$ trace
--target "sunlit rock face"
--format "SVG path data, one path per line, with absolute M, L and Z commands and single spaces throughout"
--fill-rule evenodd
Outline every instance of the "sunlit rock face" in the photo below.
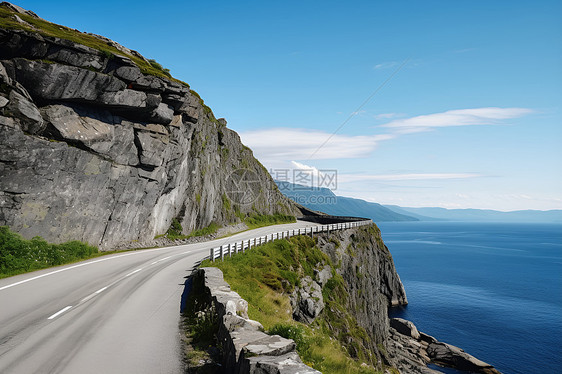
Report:
M 227 128 L 225 119 L 215 119 L 212 112 L 189 86 L 174 80 L 143 73 L 131 58 L 140 54 L 120 46 L 123 55 L 105 53 L 71 41 L 43 36 L 34 31 L 0 29 L 0 225 L 6 225 L 28 238 L 38 235 L 52 242 L 75 240 L 87 241 L 104 249 L 134 241 L 151 239 L 166 232 L 175 217 L 182 225 L 185 233 L 208 226 L 212 221 L 221 225 L 237 222 L 248 213 L 298 215 L 300 211 L 278 191 L 269 175 L 234 131 Z M 237 192 L 243 186 L 243 195 Z

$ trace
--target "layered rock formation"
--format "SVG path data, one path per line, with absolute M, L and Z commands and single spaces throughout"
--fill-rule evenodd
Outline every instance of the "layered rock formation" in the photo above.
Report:
M 107 39 L 64 28 L 76 38 L 97 39 L 116 53 L 101 51 L 76 42 L 50 36 L 30 23 L 34 14 L 3 3 L 1 23 L 0 39 L 0 225 L 6 225 L 28 238 L 39 235 L 50 241 L 82 240 L 104 248 L 137 240 L 151 239 L 166 232 L 174 218 L 181 222 L 185 233 L 208 226 L 212 221 L 221 225 L 238 222 L 247 214 L 300 214 L 298 208 L 278 191 L 268 173 L 241 142 L 238 135 L 227 128 L 225 119 L 216 119 L 211 111 L 188 85 L 166 77 L 163 70 L 159 76 L 149 75 L 138 67 L 138 60 L 151 67 L 141 55 Z M 22 29 L 13 28 L 13 22 L 19 23 Z

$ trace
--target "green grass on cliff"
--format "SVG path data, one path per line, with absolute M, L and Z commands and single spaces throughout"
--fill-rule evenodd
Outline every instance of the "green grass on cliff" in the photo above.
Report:
M 72 241 L 60 244 L 52 244 L 39 237 L 35 237 L 30 240 L 23 239 L 20 235 L 9 230 L 8 226 L 0 226 L 0 278 L 2 278 L 59 265 L 70 263 L 89 258 L 95 257 L 99 255 L 98 249 L 85 243 L 77 241 Z
M 59 25 L 25 14 L 15 13 L 5 6 L 0 6 L 0 27 L 7 29 L 20 29 L 38 33 L 42 35 L 64 39 L 72 41 L 100 51 L 110 58 L 114 55 L 125 55 L 133 61 L 141 70 L 145 74 L 151 75 L 173 80 L 181 83 L 187 85 L 186 83 L 171 77 L 169 71 L 153 60 L 146 61 L 139 57 L 121 52 L 101 39 L 89 34 L 78 31 L 78 30 Z M 27 25 L 16 21 L 15 15 L 30 25 Z
M 298 236 L 293 238 L 273 241 L 246 251 L 244 255 L 239 255 L 216 262 L 204 261 L 201 266 L 215 266 L 223 271 L 225 281 L 249 303 L 248 312 L 250 318 L 259 321 L 270 334 L 277 334 L 295 340 L 300 357 L 307 364 L 324 373 L 378 373 L 371 364 L 372 357 L 358 348 L 358 343 L 365 339 L 366 334 L 346 308 L 346 292 L 343 278 L 334 272 L 333 277 L 323 289 L 325 309 L 312 325 L 308 325 L 296 322 L 292 319 L 290 303 L 288 295 L 299 285 L 299 280 L 308 275 L 312 277 L 317 264 L 322 263 L 334 267 L 329 258 L 316 245 L 315 239 L 305 236 Z
M 265 215 L 253 214 L 243 219 L 243 222 L 247 225 L 249 229 L 253 229 L 273 225 L 291 223 L 296 223 L 296 217 L 289 215 L 279 214 L 269 215 Z

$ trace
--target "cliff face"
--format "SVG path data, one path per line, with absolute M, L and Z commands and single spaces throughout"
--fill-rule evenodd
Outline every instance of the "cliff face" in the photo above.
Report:
M 474 357 L 457 347 L 439 341 L 433 337 L 417 330 L 412 322 L 400 319 L 388 319 L 388 307 L 404 305 L 408 303 L 403 285 L 396 271 L 390 252 L 382 240 L 378 227 L 371 225 L 360 228 L 336 231 L 327 235 L 323 234 L 318 237 L 318 247 L 330 257 L 333 264 L 337 264 L 336 271 L 344 278 L 346 290 L 346 308 L 361 327 L 366 331 L 370 338 L 363 341 L 363 349 L 367 349 L 386 365 L 396 368 L 402 373 L 435 374 L 440 372 L 426 367 L 429 363 L 473 373 L 492 374 L 500 374 L 493 366 Z M 353 342 L 342 342 L 347 345 Z
M 250 149 L 242 145 L 238 135 L 227 128 L 225 119 L 216 119 L 211 111 L 188 85 L 172 79 L 147 74 L 138 65 L 138 61 L 151 66 L 141 55 L 103 38 L 64 28 L 78 37 L 98 39 L 102 44 L 111 46 L 115 53 L 95 49 L 76 42 L 49 36 L 24 20 L 37 16 L 18 12 L 3 4 L 1 25 L 18 21 L 24 30 L 8 27 L 0 29 L 0 222 L 27 237 L 39 235 L 50 241 L 82 240 L 103 248 L 136 240 L 152 239 L 156 235 L 165 233 L 174 218 L 181 222 L 186 233 L 214 222 L 222 225 L 236 222 L 248 214 L 299 214 L 299 209 L 278 191 L 266 170 L 253 156 Z
M 382 241 L 379 229 L 374 225 L 354 229 L 342 230 L 318 237 L 318 246 L 324 253 L 328 254 L 338 273 L 344 278 L 347 295 L 347 308 L 356 320 L 358 325 L 364 329 L 371 339 L 366 348 L 388 364 L 394 364 L 389 361 L 381 347 L 385 346 L 390 333 L 390 325 L 388 315 L 388 307 L 394 305 L 407 305 L 407 300 L 404 288 L 397 273 L 390 253 Z

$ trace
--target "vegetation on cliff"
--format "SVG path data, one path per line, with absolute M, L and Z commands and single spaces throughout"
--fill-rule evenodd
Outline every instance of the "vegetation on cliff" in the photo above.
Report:
M 97 256 L 98 254 L 98 249 L 85 243 L 77 241 L 71 241 L 60 244 L 53 244 L 49 243 L 40 237 L 35 237 L 30 240 L 23 239 L 20 235 L 11 231 L 5 226 L 0 226 L 0 278 L 11 276 L 27 272 L 69 263 Z
M 315 269 L 320 265 L 328 265 L 335 270 L 335 266 L 329 257 L 318 248 L 316 239 L 305 236 L 297 236 L 289 239 L 277 240 L 254 248 L 241 255 L 226 259 L 220 262 L 204 261 L 201 266 L 215 266 L 223 271 L 225 281 L 249 303 L 248 314 L 250 318 L 259 321 L 269 333 L 278 335 L 295 340 L 300 357 L 306 363 L 316 369 L 328 373 L 378 373 L 384 367 L 366 347 L 370 338 L 365 329 L 359 326 L 352 312 L 347 307 L 347 293 L 344 279 L 333 269 L 332 278 L 328 280 L 322 292 L 325 305 L 324 311 L 310 326 L 293 320 L 289 296 L 300 285 L 302 278 L 308 276 L 313 277 Z
M 168 69 L 164 68 L 154 60 L 147 60 L 133 53 L 131 54 L 118 49 L 103 39 L 95 35 L 86 33 L 64 26 L 52 23 L 30 14 L 16 13 L 7 5 L 2 4 L 0 7 L 0 27 L 8 29 L 19 29 L 38 33 L 44 36 L 56 37 L 78 43 L 97 50 L 109 57 L 116 55 L 125 55 L 129 58 L 140 68 L 143 73 L 169 79 L 173 79 L 170 74 Z M 16 16 L 24 22 L 19 22 Z

